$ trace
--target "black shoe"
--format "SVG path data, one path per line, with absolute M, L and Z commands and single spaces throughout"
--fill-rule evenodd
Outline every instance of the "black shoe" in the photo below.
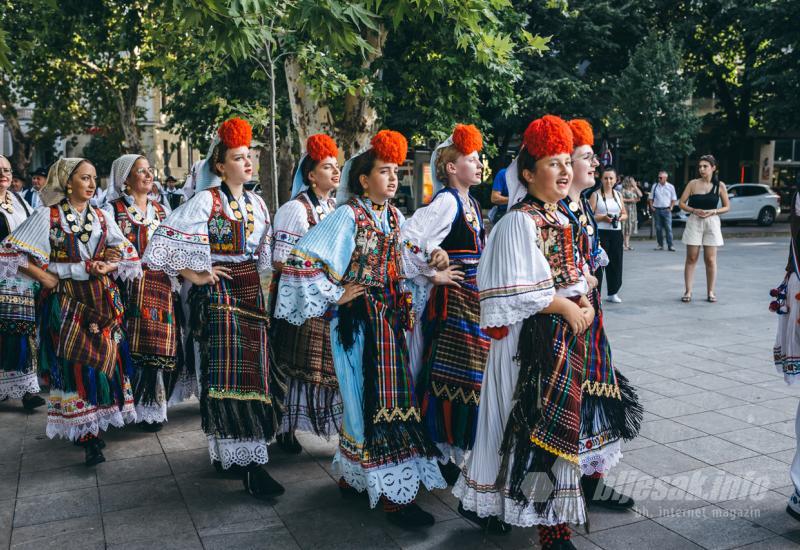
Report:
M 24 410 L 31 411 L 46 404 L 46 401 L 42 397 L 30 393 L 26 393 L 22 398 L 22 403 Z
M 259 499 L 268 499 L 283 494 L 285 491 L 284 487 L 275 480 L 260 466 L 249 466 L 244 473 L 243 482 L 245 490 L 252 496 Z
M 584 495 L 586 499 L 587 505 L 601 507 L 614 510 L 624 510 L 632 508 L 635 504 L 633 498 L 619 493 L 612 488 L 604 484 L 601 478 L 594 478 L 587 476 L 582 476 L 581 483 Z
M 138 424 L 141 430 L 145 432 L 152 433 L 156 433 L 161 431 L 163 427 L 163 423 L 159 422 L 147 423 L 149 422 L 142 422 Z
M 458 479 L 461 472 L 459 467 L 452 462 L 448 462 L 445 466 L 439 463 L 439 467 L 441 474 L 449 486 L 450 485 L 454 485 Z
M 787 505 L 786 510 L 786 511 L 790 516 L 799 521 L 800 521 L 800 513 L 799 513 L 790 507 L 792 506 Z
M 88 441 L 84 446 L 85 454 L 85 466 L 94 466 L 106 461 L 99 444 L 98 441 L 93 439 Z
M 106 442 L 99 437 L 96 437 L 93 439 L 85 441 L 76 440 L 72 443 L 76 446 L 81 447 L 85 447 L 87 443 L 94 441 L 100 450 L 104 449 L 106 446 Z
M 476 512 L 466 510 L 461 503 L 459 503 L 458 512 L 461 516 L 480 527 L 487 533 L 497 535 L 506 535 L 510 533 L 512 529 L 511 525 L 501 520 L 495 516 L 484 518 L 479 517 Z
M 344 486 L 338 483 L 338 486 L 341 496 L 346 499 L 361 499 L 369 496 L 367 491 L 359 491 L 353 487 L 349 485 Z
M 677 250 L 673 247 L 668 247 L 669 252 L 670 251 L 674 251 L 673 252 Z
M 279 447 L 285 452 L 289 454 L 300 454 L 303 450 L 301 445 L 293 433 L 282 433 L 277 436 L 276 440 Z
M 401 528 L 407 529 L 421 527 L 428 527 L 434 525 L 435 520 L 433 515 L 425 511 L 415 503 L 410 504 L 405 506 L 394 512 L 386 512 L 386 516 L 389 522 Z

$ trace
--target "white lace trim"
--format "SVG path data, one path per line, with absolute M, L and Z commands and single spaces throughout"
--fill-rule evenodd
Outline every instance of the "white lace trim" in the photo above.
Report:
M 134 279 L 142 277 L 142 265 L 140 260 L 124 260 L 119 263 L 117 270 L 117 277 L 123 281 L 131 281 Z
M 268 460 L 267 442 L 265 440 L 247 439 L 217 438 L 216 436 L 208 435 L 208 448 L 211 461 L 217 461 L 221 463 L 223 468 L 227 470 L 233 465 L 246 466 L 251 463 L 266 464 Z
M 618 464 L 622 457 L 621 444 L 620 440 L 615 440 L 599 448 L 596 448 L 589 451 L 582 451 L 579 455 L 579 459 L 582 475 L 605 474 Z
M 256 251 L 258 257 L 256 265 L 256 268 L 259 273 L 265 273 L 272 270 L 272 257 L 271 234 L 268 229 L 262 238 L 262 240 Z
M 421 482 L 429 490 L 446 488 L 447 484 L 441 475 L 436 459 L 417 457 L 401 463 L 379 468 L 367 469 L 363 468 L 360 463 L 350 461 L 337 450 L 333 460 L 333 468 L 336 475 L 343 477 L 348 484 L 360 492 L 367 490 L 370 501 L 370 507 L 375 508 L 382 494 L 393 503 L 404 505 L 413 502 L 418 492 Z
M 300 326 L 308 319 L 323 316 L 330 305 L 336 303 L 341 297 L 345 289 L 333 283 L 321 271 L 311 277 L 298 278 L 289 272 L 282 274 L 274 317 L 285 320 L 293 325 Z
M 121 412 L 115 405 L 107 408 L 98 409 L 92 414 L 83 416 L 79 422 L 72 422 L 58 416 L 49 415 L 47 420 L 46 435 L 52 439 L 58 437 L 74 441 L 89 434 L 97 436 L 100 431 L 106 431 L 110 425 L 120 429 L 127 424 L 136 422 L 136 413 L 133 406 L 126 406 Z
M 4 253 L 0 255 L 0 278 L 9 278 L 17 276 L 19 268 L 28 268 L 28 258 L 26 254 L 22 253 Z
M 537 290 L 521 295 L 513 295 L 493 298 L 481 303 L 481 317 L 480 322 L 481 328 L 510 326 L 522 321 L 535 314 L 550 305 L 555 295 L 555 291 L 551 288 L 546 290 Z
M 160 403 L 162 404 L 148 405 L 135 405 L 137 423 L 146 423 L 150 424 L 155 423 L 162 423 L 167 421 L 167 402 Z
M 191 397 L 200 395 L 197 379 L 185 372 L 181 377 L 176 384 L 168 400 L 167 405 L 169 407 L 179 404 L 191 398 Z
M 155 240 L 150 242 L 145 252 L 143 260 L 150 269 L 163 271 L 172 276 L 177 276 L 181 270 L 188 269 L 198 272 L 210 272 L 212 267 L 210 247 L 207 243 L 196 243 L 182 242 L 175 240 Z
M 586 522 L 586 511 L 584 497 L 580 494 L 569 497 L 556 497 L 543 515 L 537 513 L 533 502 L 524 505 L 506 496 L 495 488 L 477 488 L 477 484 L 467 479 L 463 471 L 452 491 L 453 495 L 461 501 L 464 509 L 475 512 L 481 517 L 495 516 L 512 525 L 520 527 L 530 527 L 536 525 L 556 525 L 564 523 L 582 524 Z M 556 462 L 553 473 L 557 479 L 564 479 L 565 486 L 580 487 L 580 480 L 578 468 L 566 461 L 561 460 Z
M 451 445 L 447 443 L 435 443 L 443 455 L 437 460 L 443 465 L 447 465 L 450 461 L 460 468 L 464 466 L 472 451 L 466 451 L 460 448 Z
M 9 399 L 20 399 L 27 393 L 36 394 L 40 392 L 38 381 L 37 373 L 0 372 L 0 400 Z

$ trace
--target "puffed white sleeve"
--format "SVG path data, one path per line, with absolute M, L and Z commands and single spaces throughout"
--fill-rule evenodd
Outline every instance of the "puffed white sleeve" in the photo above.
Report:
M 264 201 L 261 197 L 252 192 L 248 192 L 257 204 L 263 218 L 263 232 L 259 238 L 258 243 L 255 250 L 256 264 L 257 271 L 261 274 L 272 272 L 273 229 L 268 209 Z
M 142 276 L 142 268 L 140 259 L 134 246 L 125 237 L 113 217 L 105 215 L 106 226 L 107 230 L 106 245 L 119 251 L 123 258 L 118 262 L 117 275 L 122 281 L 129 281 Z
M 528 214 L 511 210 L 492 230 L 478 266 L 477 279 L 481 304 L 481 315 L 480 324 L 481 328 L 510 326 L 539 312 L 551 303 L 555 295 L 554 283 L 548 262 L 537 245 L 539 234 L 537 226 Z
M 420 275 L 430 276 L 436 271 L 428 265 L 431 252 L 439 247 L 450 231 L 453 222 L 458 212 L 457 200 L 450 192 L 444 192 L 437 195 L 433 201 L 428 205 L 415 211 L 411 218 L 407 219 L 401 229 L 401 239 L 403 243 L 403 259 L 406 276 L 411 280 Z
M 39 268 L 46 269 L 50 261 L 50 207 L 39 207 L 29 217 L 18 226 L 5 238 L 0 247 L 0 277 L 12 277 L 16 275 L 20 267 L 27 267 L 29 257 Z
M 303 236 L 308 232 L 309 228 L 308 216 L 305 208 L 301 202 L 297 200 L 291 200 L 282 205 L 275 214 L 273 237 L 273 248 L 272 259 L 273 263 L 285 263 L 292 250 Z
M 184 269 L 190 269 L 197 272 L 210 272 L 212 268 L 211 255 L 208 234 L 208 222 L 214 202 L 210 192 L 202 191 L 168 215 L 154 232 L 143 255 L 142 260 L 149 269 L 163 271 L 172 276 L 176 276 Z

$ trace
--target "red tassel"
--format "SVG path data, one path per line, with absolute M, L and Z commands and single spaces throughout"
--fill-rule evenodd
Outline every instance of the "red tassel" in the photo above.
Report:
M 497 340 L 501 340 L 507 336 L 509 332 L 508 327 L 505 326 L 501 327 L 489 327 L 482 329 L 484 333 L 493 339 Z
M 76 387 L 77 392 L 82 399 L 87 399 L 88 395 L 85 388 L 82 377 L 82 365 L 76 363 L 73 366 L 73 374 L 75 379 Z

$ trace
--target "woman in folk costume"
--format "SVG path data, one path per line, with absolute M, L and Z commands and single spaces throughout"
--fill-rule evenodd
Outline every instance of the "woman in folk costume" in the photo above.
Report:
M 38 340 L 36 328 L 36 315 L 35 300 L 40 286 L 38 282 L 26 276 L 16 274 L 16 268 L 12 267 L 13 273 L 6 274 L 0 268 L 0 401 L 7 399 L 21 399 L 24 409 L 31 410 L 45 404 L 44 400 L 35 394 L 39 393 L 37 369 L 38 359 Z M 10 189 L 12 174 L 10 161 L 0 154 L 0 242 L 4 239 L 34 211 L 23 198 Z
M 61 436 L 84 446 L 87 466 L 105 461 L 101 450 L 105 445 L 98 433 L 111 425 L 119 427 L 136 419 L 128 375 L 130 360 L 122 326 L 124 310 L 119 290 L 110 276 L 113 272 L 124 282 L 142 276 L 141 265 L 136 250 L 123 235 L 113 218 L 89 205 L 97 184 L 95 167 L 87 160 L 79 158 L 60 158 L 50 169 L 42 200 L 50 206 L 39 208 L 6 238 L 0 259 L 5 274 L 11 275 L 15 268 L 39 282 L 45 288 L 40 315 L 40 371 L 51 385 L 48 407 L 47 436 Z
M 781 284 L 769 292 L 773 299 L 769 306 L 770 311 L 778 314 L 778 324 L 773 354 L 774 363 L 778 373 L 782 374 L 787 385 L 793 385 L 800 381 L 800 257 L 797 252 L 800 248 L 800 193 L 796 192 L 791 201 L 792 207 L 790 215 L 791 241 L 788 260 L 785 270 L 785 277 Z M 800 522 L 800 404 L 797 410 L 795 421 L 796 451 L 789 471 L 794 490 L 788 500 L 786 512 Z
M 594 140 L 592 126 L 586 120 L 576 119 L 568 122 L 572 131 L 574 148 L 572 156 L 573 178 L 568 197 L 559 202 L 560 211 L 569 218 L 572 225 L 576 249 L 580 255 L 582 271 L 591 289 L 588 297 L 596 313 L 586 337 L 585 361 L 582 379 L 581 428 L 579 451 L 583 491 L 588 505 L 594 505 L 615 509 L 625 509 L 633 506 L 634 500 L 602 484 L 601 477 L 618 463 L 622 456 L 621 441 L 635 438 L 640 428 L 643 412 L 635 391 L 628 381 L 613 365 L 610 345 L 604 329 L 601 298 L 595 273 L 598 268 L 608 264 L 608 258 L 600 246 L 593 214 L 584 192 L 594 187 L 596 170 L 599 164 L 593 149 Z
M 267 445 L 274 435 L 276 422 L 270 389 L 267 338 L 267 311 L 258 273 L 271 270 L 271 245 L 272 231 L 268 211 L 262 199 L 244 188 L 244 184 L 251 179 L 253 170 L 249 152 L 252 136 L 251 124 L 239 118 L 232 118 L 221 125 L 197 177 L 195 195 L 169 216 L 155 231 L 142 259 L 149 269 L 161 270 L 172 276 L 181 275 L 194 285 L 189 294 L 190 316 L 189 328 L 199 352 L 197 359 L 202 422 L 208 441 L 210 457 L 218 470 L 236 469 L 242 473 L 245 489 L 254 497 L 267 498 L 284 493 L 283 487 L 262 468 L 268 460 Z
M 566 197 L 572 180 L 572 133 L 564 120 L 548 114 L 532 122 L 524 133 L 522 150 L 508 170 L 510 202 L 513 206 L 491 233 L 479 265 L 477 277 L 481 300 L 481 325 L 492 338 L 482 389 L 476 442 L 453 492 L 460 500 L 463 514 L 493 530 L 500 521 L 519 526 L 539 525 L 542 548 L 574 548 L 569 539 L 568 523 L 585 523 L 586 513 L 580 485 L 579 446 L 581 387 L 585 333 L 595 315 L 587 296 L 589 289 L 574 254 L 572 228 L 567 217 L 558 211 L 557 203 Z
M 389 521 L 404 527 L 432 525 L 435 519 L 413 502 L 421 482 L 429 489 L 446 487 L 437 465 L 438 450 L 424 428 L 414 392 L 413 378 L 409 367 L 406 334 L 412 322 L 412 296 L 405 290 L 400 231 L 405 218 L 389 202 L 398 189 L 398 166 L 404 162 L 407 149 L 406 139 L 396 131 L 383 130 L 372 138 L 370 148 L 347 161 L 344 170 L 347 189 L 353 196 L 300 240 L 283 267 L 274 316 L 299 326 L 311 318 L 330 315 L 333 359 L 343 403 L 343 424 L 334 461 L 343 495 L 367 491 L 371 507 L 381 499 Z
M 302 449 L 294 434 L 295 430 L 311 432 L 327 438 L 338 433 L 341 426 L 342 407 L 331 350 L 329 321 L 324 316 L 307 319 L 300 327 L 280 318 L 274 318 L 271 333 L 274 358 L 273 365 L 287 386 L 279 444 L 288 452 L 299 453 Z M 314 134 L 307 139 L 306 150 L 299 163 L 294 178 L 291 200 L 282 205 L 275 215 L 274 232 L 273 265 L 275 273 L 280 273 L 292 250 L 303 235 L 336 209 L 336 202 L 332 195 L 339 186 L 341 172 L 338 165 L 338 149 L 332 138 L 324 134 Z M 277 291 L 279 276 L 273 278 L 273 289 Z
M 447 271 L 433 272 L 421 254 L 408 254 L 407 275 L 430 293 L 419 323 L 422 340 L 421 368 L 412 367 L 417 372 L 415 383 L 420 399 L 424 423 L 431 437 L 437 444 L 446 462 L 441 471 L 450 485 L 457 480 L 465 453 L 472 448 L 477 422 L 481 383 L 491 340 L 480 329 L 480 304 L 476 280 L 477 268 L 484 244 L 484 231 L 480 205 L 470 194 L 470 188 L 482 182 L 483 168 L 479 154 L 482 147 L 482 136 L 475 126 L 458 124 L 449 138 L 435 149 L 431 161 L 431 174 L 436 186 L 441 188 L 428 206 L 418 210 L 403 226 L 401 234 L 404 241 L 415 243 L 428 255 L 440 248 L 448 253 L 450 266 Z
M 135 370 L 131 379 L 138 422 L 144 431 L 158 432 L 167 418 L 167 401 L 179 378 L 179 368 L 183 362 L 181 343 L 181 326 L 182 312 L 174 297 L 171 279 L 165 272 L 147 270 L 146 265 L 142 277 L 121 286 L 125 304 L 125 318 L 126 332 Z M 153 171 L 147 159 L 141 155 L 127 154 L 113 161 L 105 211 L 114 220 L 141 257 L 155 230 L 169 213 L 169 208 L 147 197 L 153 181 Z

